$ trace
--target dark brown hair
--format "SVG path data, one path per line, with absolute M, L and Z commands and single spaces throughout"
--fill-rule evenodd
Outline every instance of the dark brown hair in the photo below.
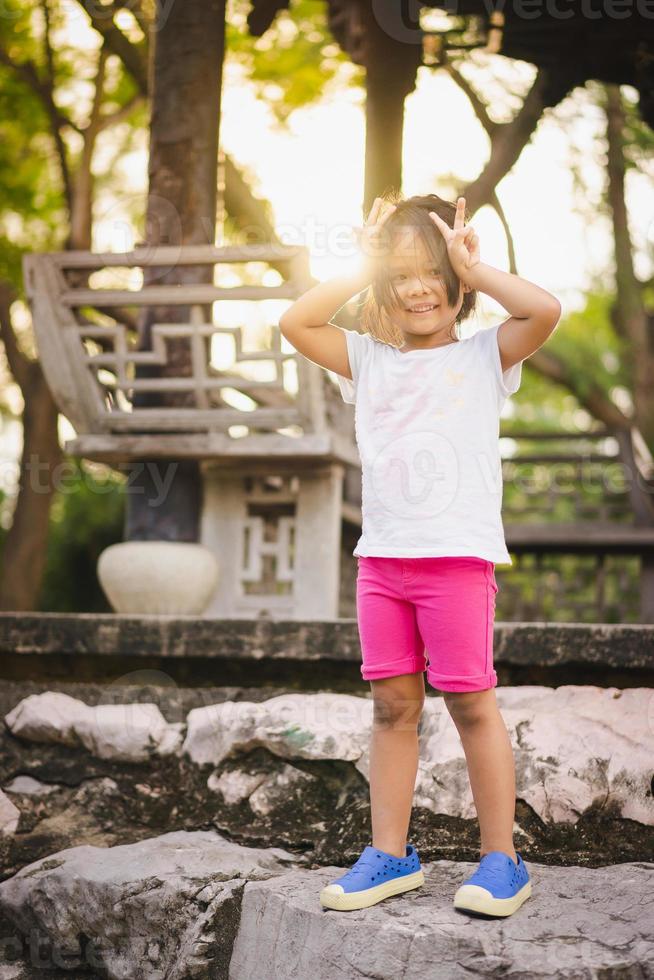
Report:
M 385 239 L 390 247 L 389 257 L 396 243 L 398 233 L 406 231 L 407 226 L 411 226 L 440 271 L 445 286 L 448 303 L 452 306 L 456 304 L 459 295 L 460 281 L 452 268 L 442 234 L 429 215 L 432 210 L 452 228 L 456 212 L 456 205 L 435 195 L 416 196 L 403 200 L 395 191 L 382 196 L 383 203 L 396 205 L 396 209 L 383 226 Z M 377 273 L 370 286 L 362 311 L 362 329 L 381 341 L 397 346 L 403 343 L 402 333 L 392 323 L 389 312 L 402 305 L 390 275 L 388 261 L 382 260 L 379 264 Z M 471 290 L 464 293 L 462 305 L 454 324 L 458 324 L 465 319 L 476 309 L 477 291 Z M 469 222 L 469 215 L 465 214 L 465 222 Z M 459 338 L 450 334 L 452 341 Z

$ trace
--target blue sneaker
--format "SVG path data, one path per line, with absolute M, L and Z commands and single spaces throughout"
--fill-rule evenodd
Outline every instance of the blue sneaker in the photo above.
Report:
M 478 869 L 458 889 L 454 897 L 454 907 L 463 911 L 494 916 L 508 916 L 515 912 L 531 894 L 531 883 L 529 874 L 519 853 L 517 864 L 506 854 L 500 851 L 493 851 L 486 854 L 481 858 Z
M 320 904 L 326 908 L 340 910 L 355 910 L 369 907 L 386 898 L 421 886 L 424 882 L 424 876 L 417 851 L 413 845 L 407 844 L 405 858 L 399 858 L 371 846 L 366 846 L 360 857 L 349 871 L 323 888 L 320 894 Z

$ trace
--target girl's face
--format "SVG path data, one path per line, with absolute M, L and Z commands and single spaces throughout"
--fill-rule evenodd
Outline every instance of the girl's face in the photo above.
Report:
M 435 340 L 450 337 L 450 332 L 463 303 L 464 286 L 460 283 L 457 303 L 453 307 L 449 302 L 445 283 L 434 259 L 425 248 L 419 236 L 414 235 L 400 240 L 389 257 L 389 281 L 396 291 L 400 301 L 399 307 L 393 306 L 388 312 L 392 321 L 404 334 L 406 339 L 431 337 Z

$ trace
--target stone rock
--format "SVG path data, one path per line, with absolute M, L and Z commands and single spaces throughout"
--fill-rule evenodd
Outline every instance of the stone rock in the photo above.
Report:
M 77 728 L 80 740 L 91 753 L 100 758 L 128 761 L 144 761 L 154 754 L 168 755 L 178 750 L 182 743 L 182 724 L 168 724 L 156 704 L 138 703 L 94 706 L 90 714 L 80 722 Z
M 249 803 L 252 810 L 259 815 L 268 815 L 274 812 L 279 807 L 292 795 L 308 791 L 313 786 L 320 782 L 317 778 L 294 767 L 286 765 L 281 771 L 272 775 L 261 783 L 249 798 Z
M 16 875 L 0 884 L 0 911 L 27 937 L 40 934 L 48 939 L 40 944 L 43 965 L 69 969 L 88 967 L 116 980 L 207 978 L 226 975 L 224 968 L 229 961 L 234 934 L 238 924 L 240 899 L 246 880 L 260 880 L 282 872 L 299 859 L 280 848 L 248 848 L 232 843 L 214 831 L 185 832 L 181 831 L 127 845 L 105 848 L 81 846 L 61 851 L 21 869 Z
M 319 693 L 314 695 L 290 694 L 278 696 L 261 703 L 230 701 L 191 710 L 187 719 L 187 733 L 181 750 L 198 765 L 211 764 L 217 766 L 231 754 L 263 745 L 276 755 L 289 759 L 298 758 L 318 760 L 336 759 L 354 761 L 360 757 L 368 740 L 372 714 L 372 702 L 368 699 L 343 694 Z
M 60 784 L 54 784 L 46 783 L 27 775 L 18 775 L 4 786 L 4 791 L 16 794 L 21 794 L 31 796 L 44 796 L 56 791 L 60 788 Z
M 168 724 L 156 705 L 140 702 L 91 706 L 60 692 L 46 692 L 39 695 L 31 695 L 23 700 L 5 716 L 5 722 L 13 734 L 25 740 L 83 746 L 97 758 L 127 761 L 145 761 L 154 754 L 165 755 L 180 751 L 183 724 Z
M 30 741 L 62 744 L 71 746 L 80 745 L 80 740 L 77 731 L 77 725 L 89 715 L 91 708 L 81 701 L 61 692 L 48 691 L 41 694 L 33 694 L 21 700 L 4 718 L 6 725 L 15 736 Z
M 524 800 L 545 823 L 575 823 L 591 805 L 611 806 L 625 818 L 654 826 L 654 801 L 650 784 L 652 777 L 652 733 L 648 714 L 654 695 L 650 690 L 565 686 L 554 689 L 527 686 L 496 688 L 496 697 L 514 748 L 517 798 Z M 468 778 L 465 757 L 458 733 L 441 698 L 428 698 L 425 704 L 420 731 L 420 755 L 414 802 L 436 812 L 473 820 L 476 815 Z M 367 779 L 369 770 L 369 746 L 355 765 Z
M 24 698 L 6 717 L 7 725 L 19 738 L 82 746 L 99 759 L 139 761 L 166 756 L 176 762 L 213 767 L 207 786 L 229 805 L 250 800 L 255 814 L 270 813 L 276 800 L 283 800 L 285 784 L 301 798 L 305 786 L 309 799 L 317 781 L 291 766 L 294 760 L 348 762 L 368 780 L 373 700 L 344 694 L 285 694 L 259 702 L 232 700 L 190 710 L 185 724 L 168 724 L 156 705 L 139 703 L 90 707 L 65 695 L 49 692 Z M 648 689 L 571 686 L 496 688 L 496 698 L 508 729 L 515 755 L 517 796 L 545 825 L 575 824 L 584 813 L 597 812 L 654 827 L 651 750 L 654 721 L 654 694 Z M 465 757 L 459 736 L 442 698 L 428 697 L 419 729 L 420 755 L 413 802 L 439 816 L 476 820 Z M 262 748 L 291 764 L 281 782 L 278 774 L 221 773 L 225 760 Z
M 20 819 L 20 811 L 6 795 L 0 789 L 0 835 L 5 836 L 9 836 L 15 833 Z
M 297 867 L 298 858 L 280 849 L 245 848 L 231 843 L 214 832 L 180 833 L 106 849 L 86 846 L 64 850 L 26 867 L 0 885 L 0 914 L 28 939 L 39 938 L 39 976 L 62 980 L 75 969 L 88 968 L 112 980 L 211 980 L 220 977 L 236 980 L 326 980 L 374 977 L 378 980 L 511 976 L 512 980 L 555 980 L 652 978 L 654 958 L 654 864 L 642 862 L 597 868 L 548 866 L 527 861 L 533 894 L 514 915 L 505 920 L 475 918 L 452 908 L 455 889 L 476 869 L 476 863 L 440 860 L 424 864 L 425 886 L 365 910 L 344 913 L 321 909 L 319 889 L 346 869 L 330 866 L 308 871 Z M 24 980 L 36 974 L 14 962 L 7 980 Z M 2 953 L 0 949 L 0 975 L 4 979 Z
M 622 864 L 603 868 L 555 867 L 527 863 L 532 881 L 532 895 L 512 917 L 503 920 L 476 918 L 453 909 L 452 899 L 457 887 L 477 866 L 468 862 L 437 861 L 424 865 L 425 885 L 419 889 L 387 900 L 369 909 L 349 912 L 322 910 L 317 900 L 321 887 L 345 869 L 331 867 L 307 872 L 298 870 L 260 882 L 250 882 L 245 888 L 229 974 L 235 980 L 284 980 L 306 978 L 326 980 L 373 977 L 377 980 L 425 980 L 459 980 L 463 977 L 509 977 L 513 980 L 578 980 L 583 977 L 617 980 L 654 977 L 654 940 L 651 924 L 654 919 L 654 864 Z
M 253 774 L 246 773 L 239 770 L 219 773 L 215 772 L 210 775 L 207 781 L 207 786 L 211 791 L 219 793 L 227 805 L 236 805 L 247 800 L 260 784 L 268 778 L 263 773 Z

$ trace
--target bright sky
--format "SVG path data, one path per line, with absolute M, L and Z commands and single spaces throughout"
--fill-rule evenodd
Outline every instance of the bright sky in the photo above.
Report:
M 257 98 L 237 65 L 226 64 L 221 125 L 221 146 L 245 171 L 255 193 L 272 201 L 280 239 L 290 244 L 301 243 L 310 247 L 313 274 L 321 280 L 344 270 L 346 230 L 361 223 L 364 163 L 364 115 L 361 92 L 331 86 L 321 103 L 292 113 L 286 131 L 277 125 L 267 104 Z M 597 213 L 597 205 L 603 185 L 603 120 L 586 90 L 577 90 L 553 111 L 549 109 L 511 174 L 497 188 L 513 234 L 519 273 L 554 293 L 562 301 L 564 313 L 583 305 L 583 290 L 590 288 L 593 279 L 610 273 L 612 243 L 608 218 Z M 421 68 L 415 92 L 406 101 L 404 153 L 404 196 L 434 192 L 448 196 L 450 175 L 465 181 L 475 179 L 488 157 L 488 140 L 464 94 L 444 72 Z M 121 196 L 97 201 L 94 249 L 130 249 L 142 232 L 130 225 L 126 208 L 146 190 L 146 137 L 143 133 L 140 150 L 119 160 L 116 175 Z M 640 275 L 649 274 L 644 246 L 654 238 L 654 188 L 651 181 L 631 173 L 626 187 L 632 238 L 643 254 L 638 258 Z M 502 81 L 514 91 L 524 93 L 534 74 L 534 67 L 495 56 L 492 60 L 492 88 L 498 95 L 490 110 L 494 119 L 504 120 L 520 102 L 511 96 L 507 107 Z M 486 207 L 472 219 L 481 241 L 481 260 L 508 270 L 505 236 L 495 212 Z M 79 5 L 69 0 L 68 41 L 86 45 L 93 36 Z M 249 304 L 249 321 L 253 330 L 273 321 L 286 305 L 272 302 L 256 310 Z M 465 328 L 472 333 L 490 316 L 493 322 L 503 310 L 484 296 L 481 316 Z M 110 132 L 101 139 L 93 169 L 100 173 L 111 155 Z M 572 156 L 581 164 L 585 189 L 583 200 L 573 186 Z M 225 322 L 242 323 L 243 306 L 234 302 L 231 317 Z M 472 63 L 471 81 L 484 82 L 479 68 Z M 15 459 L 20 444 L 12 438 L 8 456 Z M 221 367 L 221 343 L 214 348 L 215 363 Z M 628 97 L 635 98 L 634 90 L 624 89 Z M 61 434 L 70 437 L 70 426 Z
M 288 135 L 275 130 L 270 110 L 228 73 L 221 126 L 223 147 L 252 175 L 254 190 L 272 200 L 283 240 L 302 241 L 313 249 L 312 273 L 321 279 L 338 272 L 340 263 L 327 243 L 340 227 L 361 223 L 365 134 L 363 110 L 356 93 L 346 92 L 316 106 L 294 112 L 290 119 Z M 603 120 L 585 90 L 577 90 L 559 109 L 565 117 L 577 102 L 579 111 L 563 127 L 549 111 L 541 121 L 536 134 L 514 168 L 496 189 L 513 235 L 519 273 L 555 293 L 568 310 L 583 303 L 582 291 L 590 286 L 592 276 L 610 269 L 611 230 L 608 219 L 597 214 L 593 205 L 603 186 L 604 175 L 600 160 Z M 416 90 L 406 101 L 403 176 L 403 196 L 433 192 L 448 196 L 450 174 L 463 181 L 474 180 L 488 157 L 488 140 L 463 93 L 445 73 L 422 68 Z M 638 243 L 651 236 L 654 219 L 654 189 L 649 181 L 630 177 L 627 194 L 633 238 Z M 507 270 L 506 236 L 494 211 L 487 206 L 474 216 L 473 223 L 480 237 L 482 260 Z M 590 197 L 580 201 L 574 191 L 571 167 L 572 151 L 578 155 Z M 521 75 L 526 86 L 535 72 L 531 65 L 512 63 L 509 78 Z

